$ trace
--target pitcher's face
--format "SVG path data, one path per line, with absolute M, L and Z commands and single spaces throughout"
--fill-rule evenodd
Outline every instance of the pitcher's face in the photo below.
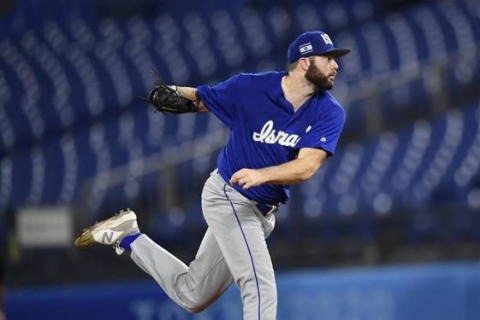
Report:
M 310 64 L 305 74 L 305 78 L 319 89 L 328 90 L 332 89 L 334 85 L 334 81 L 339 67 L 335 60 L 333 56 L 327 55 L 323 55 L 321 56 L 315 56 L 309 57 Z

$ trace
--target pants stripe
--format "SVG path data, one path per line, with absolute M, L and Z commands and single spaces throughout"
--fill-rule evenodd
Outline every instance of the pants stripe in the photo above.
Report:
M 236 219 L 241 232 L 248 251 L 254 273 L 255 280 L 256 284 L 258 300 L 258 308 L 257 306 L 258 314 L 258 320 L 260 320 L 260 300 L 261 302 L 259 284 L 255 266 L 254 260 L 248 243 L 244 232 L 240 221 L 237 214 L 234 206 L 232 202 L 228 196 L 226 191 L 226 187 L 227 185 L 225 183 L 223 190 L 224 188 L 224 193 L 231 206 Z

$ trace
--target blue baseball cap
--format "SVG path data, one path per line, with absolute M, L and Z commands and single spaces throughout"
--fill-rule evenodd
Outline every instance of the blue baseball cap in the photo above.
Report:
M 350 49 L 340 48 L 336 48 L 333 43 L 329 35 L 322 31 L 311 31 L 303 33 L 296 38 L 289 46 L 287 54 L 288 60 L 290 64 L 295 62 L 303 57 L 307 57 L 315 55 L 332 54 L 336 59 L 347 54 L 351 51 Z

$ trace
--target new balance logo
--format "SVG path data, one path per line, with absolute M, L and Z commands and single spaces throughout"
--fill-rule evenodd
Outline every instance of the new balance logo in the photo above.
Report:
M 113 241 L 114 232 L 113 231 L 109 232 L 105 231 L 103 234 L 102 239 L 102 243 L 112 243 Z

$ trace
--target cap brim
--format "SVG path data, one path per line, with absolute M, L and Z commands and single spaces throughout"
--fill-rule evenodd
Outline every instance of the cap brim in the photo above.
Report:
M 338 58 L 343 56 L 351 52 L 351 50 L 350 49 L 340 48 L 336 48 L 331 50 L 330 50 L 323 53 L 321 54 L 330 54 L 334 56 L 334 58 Z

